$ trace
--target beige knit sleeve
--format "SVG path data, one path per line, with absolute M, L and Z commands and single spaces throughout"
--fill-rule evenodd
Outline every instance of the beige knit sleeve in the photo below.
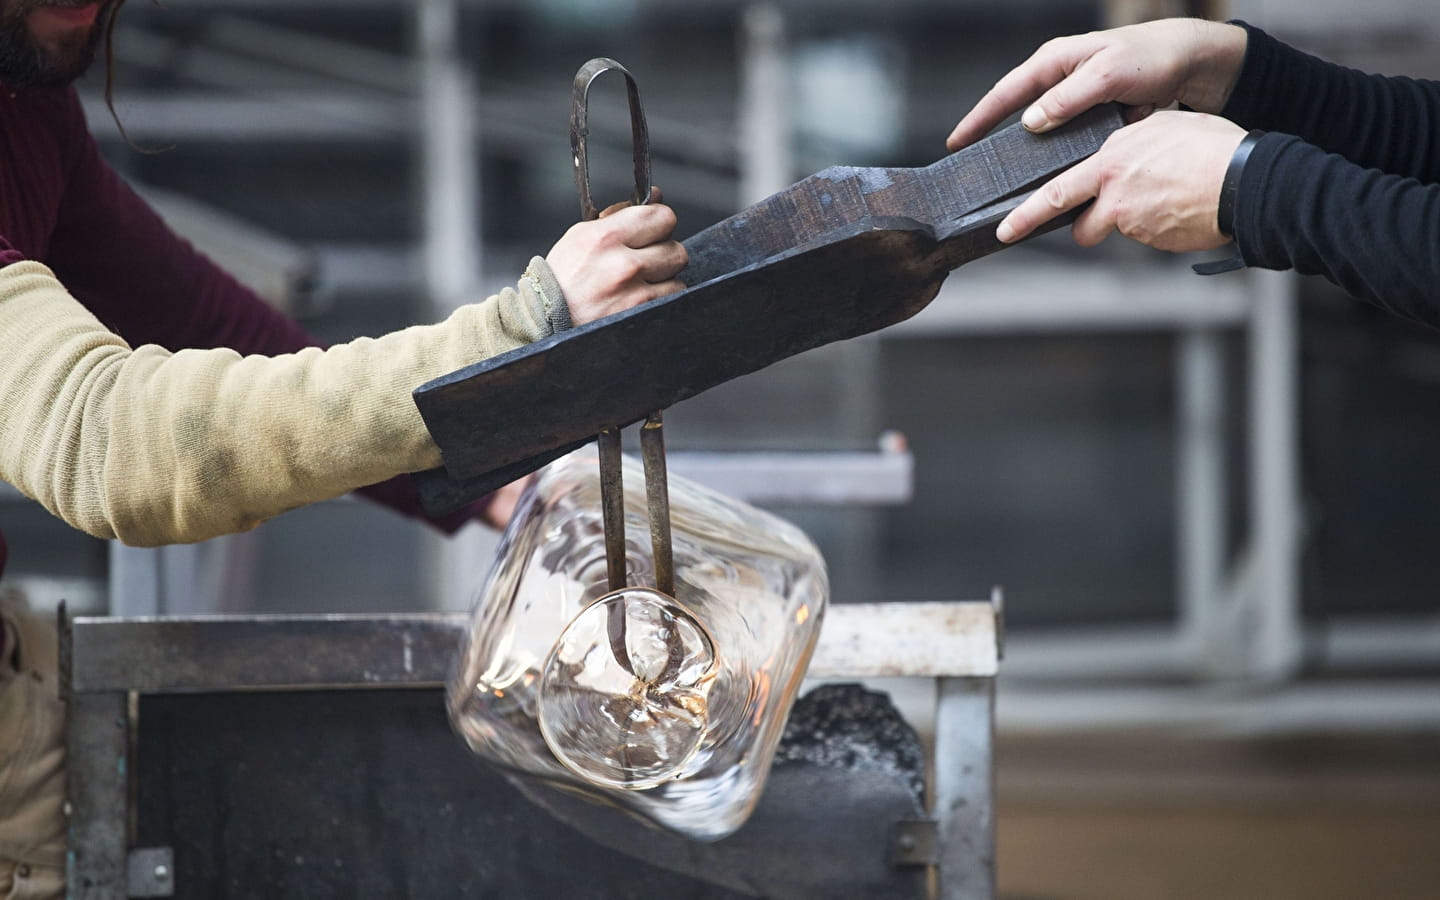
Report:
M 564 315 L 564 301 L 544 261 L 536 257 L 516 287 L 457 311 L 445 322 L 276 357 L 242 356 L 228 349 L 169 351 L 150 345 L 132 349 L 73 299 L 45 265 L 25 261 L 0 268 L 0 476 L 69 523 L 93 535 L 139 545 L 189 542 L 247 529 L 278 513 L 408 472 L 437 466 L 441 461 L 410 396 L 426 380 L 546 336 Z

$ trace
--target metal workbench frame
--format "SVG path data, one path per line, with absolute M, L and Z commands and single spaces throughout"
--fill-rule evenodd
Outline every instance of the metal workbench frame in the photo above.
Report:
M 162 897 L 175 895 L 174 867 L 162 848 L 133 847 L 128 786 L 139 694 L 442 687 L 469 616 L 461 614 L 351 615 L 175 618 L 65 618 L 62 610 L 61 657 L 68 712 L 68 898 Z M 993 747 L 995 685 L 1004 628 L 999 590 L 986 602 L 841 604 L 830 609 L 808 674 L 815 679 L 932 678 L 936 687 L 934 738 L 930 761 L 930 820 L 906 832 L 890 849 L 895 865 L 934 865 L 939 900 L 993 900 L 995 893 L 995 841 Z

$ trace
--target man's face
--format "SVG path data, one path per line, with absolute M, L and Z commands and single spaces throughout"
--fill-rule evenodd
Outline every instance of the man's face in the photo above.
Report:
M 83 73 L 93 61 L 101 35 L 103 23 L 114 0 L 0 0 L 0 81 L 12 87 L 56 86 L 67 84 Z

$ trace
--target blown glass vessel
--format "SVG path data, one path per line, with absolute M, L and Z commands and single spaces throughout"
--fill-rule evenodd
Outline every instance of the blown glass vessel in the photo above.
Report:
M 446 694 L 452 725 L 475 753 L 512 774 L 533 778 L 630 810 L 657 824 L 705 841 L 724 837 L 742 825 L 759 799 L 784 723 L 808 665 L 829 595 L 823 557 L 802 531 L 779 518 L 669 473 L 675 597 L 655 591 L 643 473 L 629 457 L 623 461 L 628 588 L 608 591 L 598 467 L 594 452 L 578 451 L 541 470 L 522 496 L 473 608 L 469 630 Z

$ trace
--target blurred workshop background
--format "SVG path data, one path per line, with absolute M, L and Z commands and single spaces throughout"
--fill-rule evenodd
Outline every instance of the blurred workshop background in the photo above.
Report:
M 1008 629 L 998 700 L 999 887 L 1007 899 L 1440 897 L 1440 523 L 1440 337 L 1348 299 L 1324 282 L 1259 271 L 1198 279 L 1181 260 L 1113 240 L 1084 253 L 1058 233 L 961 268 L 922 314 L 884 333 L 810 353 L 682 404 L 667 415 L 671 451 L 732 451 L 756 465 L 754 494 L 803 526 L 826 550 L 836 601 L 980 599 L 1003 587 Z M 656 179 L 687 235 L 827 164 L 925 165 L 943 155 L 947 131 L 991 83 L 1048 37 L 1175 13 L 1244 18 L 1313 53 L 1372 71 L 1440 78 L 1440 10 L 1433 1 L 1258 0 L 1194 3 L 1135 0 L 406 0 L 131 0 L 115 34 L 115 121 L 105 107 L 102 66 L 80 83 L 90 121 L 109 159 L 186 235 L 326 339 L 340 340 L 428 320 L 511 281 L 578 216 L 567 136 L 571 75 L 590 56 L 616 57 L 636 75 L 649 119 Z M 477 525 L 450 541 L 370 505 L 349 499 L 287 514 L 250 534 L 188 548 L 130 551 L 80 536 L 11 492 L 0 506 L 14 577 L 35 599 L 115 614 L 463 610 L 496 545 Z M 622 90 L 599 85 L 592 106 L 592 172 L 601 200 L 626 196 L 629 146 Z M 798 499 L 763 468 L 772 451 L 811 453 L 829 485 L 823 505 Z

